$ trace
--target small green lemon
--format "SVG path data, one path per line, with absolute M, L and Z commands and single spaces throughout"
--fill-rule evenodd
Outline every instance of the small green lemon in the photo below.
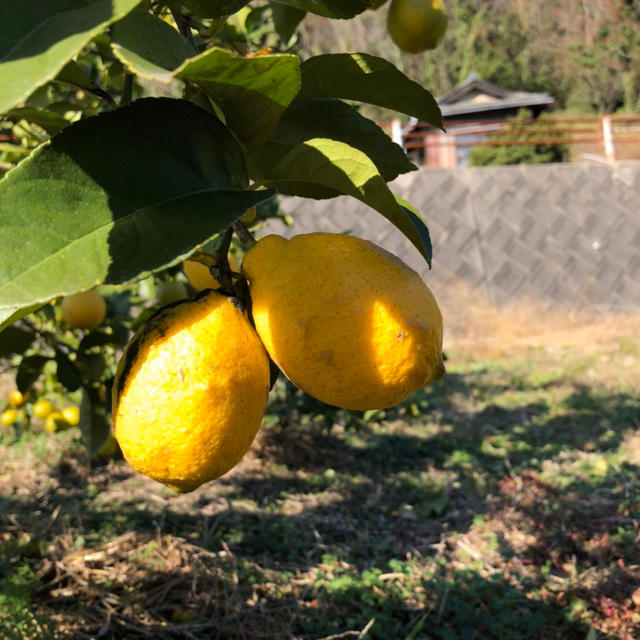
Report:
M 409 53 L 416 53 L 435 48 L 443 37 L 447 28 L 448 19 L 442 0 L 392 0 L 387 19 L 387 30 L 395 44 L 401 49 Z
M 156 287 L 156 298 L 159 305 L 162 306 L 169 304 L 188 297 L 188 292 L 186 287 L 182 282 L 176 281 L 162 281 Z
M 104 319 L 106 314 L 106 301 L 95 289 L 70 295 L 64 298 L 61 305 L 61 313 L 62 319 L 72 327 L 83 329 L 93 329 L 100 325 Z

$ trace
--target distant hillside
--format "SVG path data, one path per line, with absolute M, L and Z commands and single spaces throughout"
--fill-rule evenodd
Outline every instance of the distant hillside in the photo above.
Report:
M 640 0 L 455 0 L 444 0 L 450 19 L 448 32 L 437 50 L 425 54 L 409 55 L 398 50 L 387 35 L 385 27 L 387 4 L 376 11 L 367 11 L 356 20 L 346 22 L 325 20 L 309 15 L 302 24 L 302 32 L 298 47 L 301 53 L 312 54 L 342 50 L 363 51 L 384 56 L 437 96 L 442 94 L 463 81 L 472 72 L 507 88 L 549 92 L 557 98 L 558 108 L 581 112 L 640 111 Z

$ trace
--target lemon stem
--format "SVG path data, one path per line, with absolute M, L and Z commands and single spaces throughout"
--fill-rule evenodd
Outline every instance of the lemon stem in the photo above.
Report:
M 242 222 L 238 220 L 232 224 L 232 228 L 235 233 L 240 241 L 244 244 L 248 244 L 250 248 L 257 243 L 252 234 Z

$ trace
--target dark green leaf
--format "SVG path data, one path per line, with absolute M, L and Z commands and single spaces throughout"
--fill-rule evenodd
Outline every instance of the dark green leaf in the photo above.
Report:
M 43 368 L 50 358 L 42 355 L 33 355 L 22 359 L 17 371 L 16 378 L 16 386 L 22 393 L 26 393 L 40 376 Z
M 76 363 L 77 364 L 77 368 L 81 373 L 82 379 L 85 385 L 99 382 L 103 379 L 107 366 L 104 356 L 100 353 L 85 353 L 79 352 Z
M 33 342 L 35 338 L 33 333 L 13 326 L 10 326 L 0 332 L 0 358 L 5 358 L 10 355 L 15 354 L 22 354 Z
M 329 18 L 347 19 L 352 18 L 371 7 L 369 0 L 273 0 L 275 2 L 304 11 L 308 11 Z
M 100 282 L 119 284 L 179 262 L 198 246 L 241 216 L 247 209 L 274 195 L 271 191 L 247 191 L 248 177 L 243 154 L 235 138 L 219 120 L 187 101 L 149 98 L 71 125 L 0 180 L 0 243 L 3 247 L 3 259 L 0 263 L 0 307 L 25 306 L 89 288 Z
M 105 406 L 99 399 L 97 390 L 93 388 L 87 389 L 83 388 L 80 406 L 80 419 L 79 426 L 81 431 L 83 442 L 90 457 L 94 456 L 107 439 L 110 433 L 111 427 L 111 420 Z
M 412 204 L 400 197 L 394 194 L 397 203 L 402 207 L 410 222 L 416 230 L 416 232 L 421 238 L 421 242 L 425 249 L 424 254 L 427 260 L 429 267 L 431 267 L 432 257 L 432 246 L 429 229 L 424 223 L 419 212 Z
M 126 332 L 124 337 L 122 331 L 114 331 L 110 333 L 99 331 L 91 331 L 84 336 L 80 342 L 78 348 L 79 352 L 98 346 L 115 345 L 125 345 L 127 340 Z
M 116 23 L 111 29 L 112 48 L 115 54 L 130 71 L 141 76 L 153 78 L 165 82 L 171 81 L 173 77 L 171 72 L 196 53 L 178 31 L 162 20 L 141 9 L 136 9 L 125 18 Z
M 97 0 L 89 4 L 83 0 L 58 0 L 51 2 L 40 0 L 4 0 L 0 4 L 0 22 L 2 33 L 0 40 L 0 113 L 5 112 L 29 96 L 35 89 L 54 78 L 71 58 L 93 37 L 113 22 L 123 17 L 142 0 Z
M 430 93 L 420 85 L 408 78 L 392 64 L 382 58 L 363 53 L 342 53 L 338 54 L 324 54 L 307 59 L 301 64 L 302 86 L 296 100 L 316 98 L 338 98 L 364 102 L 408 114 L 442 129 L 442 116 L 436 101 Z
M 275 28 L 283 44 L 287 44 L 299 25 L 306 15 L 307 11 L 281 4 L 271 3 L 271 9 Z
M 195 58 L 190 59 L 175 72 L 175 77 L 196 82 L 224 112 L 228 126 L 247 147 L 255 147 L 266 140 L 277 124 L 283 112 L 295 97 L 300 87 L 299 57 L 287 54 L 278 54 L 249 57 L 237 56 L 225 49 L 213 48 Z
M 362 116 L 345 103 L 337 100 L 310 100 L 293 104 L 285 111 L 275 132 L 267 144 L 255 154 L 253 161 L 272 165 L 279 161 L 294 145 L 313 138 L 324 138 L 341 141 L 362 151 L 372 160 L 387 183 L 400 175 L 417 169 L 408 159 L 403 149 L 396 144 L 372 121 Z
M 182 4 L 190 10 L 195 15 L 202 18 L 217 18 L 230 15 L 236 12 L 251 1 L 249 0 L 182 0 Z
M 70 60 L 56 76 L 55 81 L 81 88 L 105 100 L 112 108 L 116 108 L 116 104 L 112 97 L 93 82 L 76 61 Z
M 55 359 L 57 366 L 57 380 L 69 391 L 76 391 L 82 384 L 82 377 L 77 367 L 62 350 L 56 349 L 55 354 Z
M 276 164 L 271 167 L 264 167 L 263 182 L 277 187 L 281 193 L 306 197 L 312 197 L 313 189 L 318 187 L 340 194 L 350 195 L 365 203 L 383 215 L 399 229 L 414 245 L 429 263 L 431 255 L 431 245 L 426 243 L 428 231 L 416 212 L 400 205 L 371 160 L 361 151 L 341 142 L 319 138 L 306 141 L 297 145 Z

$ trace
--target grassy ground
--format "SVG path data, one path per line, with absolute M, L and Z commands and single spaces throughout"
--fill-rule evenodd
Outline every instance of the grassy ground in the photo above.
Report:
M 33 431 L 17 441 L 5 433 L 0 448 L 0 638 L 313 639 L 361 638 L 383 640 L 504 638 L 581 640 L 640 638 L 640 319 L 551 320 L 527 331 L 511 317 L 509 331 L 497 315 L 490 323 L 468 322 L 473 328 L 448 338 L 448 375 L 395 410 L 355 416 L 331 412 L 279 386 L 263 433 L 241 465 L 227 477 L 182 497 L 132 472 L 122 460 L 103 465 L 88 462 L 72 433 L 49 435 Z

